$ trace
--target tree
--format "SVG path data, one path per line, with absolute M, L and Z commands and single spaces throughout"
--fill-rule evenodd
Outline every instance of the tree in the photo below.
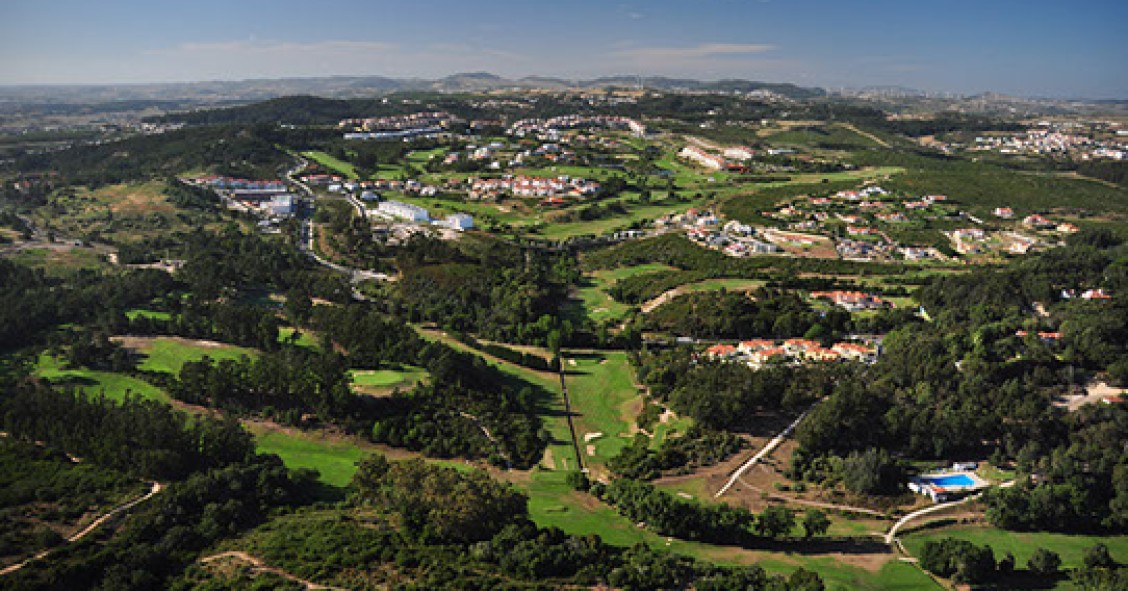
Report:
M 807 511 L 802 521 L 804 532 L 804 537 L 809 539 L 814 536 L 822 535 L 826 533 L 831 523 L 829 519 L 823 511 L 815 509 Z
M 1056 552 L 1043 548 L 1038 548 L 1027 562 L 1028 568 L 1033 572 L 1041 576 L 1057 576 L 1062 561 L 1060 557 Z
M 775 506 L 773 505 L 765 509 L 756 520 L 756 530 L 762 535 L 770 537 L 780 537 L 788 534 L 795 525 L 795 518 L 793 513 L 789 510 L 781 506 Z
M 1083 562 L 1086 568 L 1090 569 L 1099 568 L 1110 568 L 1116 566 L 1116 562 L 1112 558 L 1106 545 L 1098 542 L 1095 546 L 1085 549 L 1083 556 Z

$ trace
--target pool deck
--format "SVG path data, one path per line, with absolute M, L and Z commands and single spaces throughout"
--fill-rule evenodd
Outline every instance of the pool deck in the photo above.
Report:
M 919 494 L 923 494 L 932 498 L 936 503 L 979 491 L 989 486 L 988 482 L 971 471 L 955 471 L 949 472 L 928 474 L 912 478 L 908 485 L 909 489 Z M 940 484 L 939 480 L 959 479 L 963 482 L 958 484 L 948 483 Z

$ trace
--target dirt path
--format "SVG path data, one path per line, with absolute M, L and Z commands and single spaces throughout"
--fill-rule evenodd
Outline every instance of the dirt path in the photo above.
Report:
M 886 514 L 877 510 L 861 507 L 836 504 L 827 502 L 804 499 L 780 495 L 765 490 L 749 483 L 742 478 L 738 478 L 739 482 L 748 489 L 758 492 L 767 494 L 766 500 L 776 500 L 787 503 L 826 509 L 871 515 L 880 518 L 884 518 Z
M 740 478 L 746 471 L 755 465 L 777 448 L 794 430 L 810 411 L 814 405 L 806 410 L 778 435 L 767 443 L 763 448 L 736 470 L 724 486 L 713 497 L 718 498 L 725 494 Z
M 225 559 L 233 559 L 248 563 L 252 566 L 253 571 L 269 573 L 276 575 L 285 579 L 302 585 L 308 590 L 324 590 L 347 591 L 343 588 L 323 585 L 306 580 L 275 567 L 270 566 L 260 559 L 250 554 L 240 551 L 228 551 L 200 559 L 199 563 L 206 564 Z
M 486 438 L 494 445 L 497 452 L 506 462 L 506 470 L 512 470 L 512 464 L 510 457 L 502 448 L 500 443 L 478 417 L 464 411 L 459 411 L 459 415 L 473 422 L 481 431 Z
M 850 123 L 841 123 L 840 125 L 844 128 L 873 141 L 882 147 L 889 148 L 890 146 L 887 142 L 874 135 L 871 133 L 860 130 Z
M 71 543 L 79 541 L 94 531 L 110 519 L 130 509 L 158 493 L 164 488 L 160 482 L 152 482 L 148 493 L 118 506 L 112 509 L 95 520 L 85 528 L 67 538 L 66 542 Z M 45 550 L 19 563 L 0 569 L 0 576 L 6 575 L 19 570 L 32 561 L 43 559 L 59 546 Z

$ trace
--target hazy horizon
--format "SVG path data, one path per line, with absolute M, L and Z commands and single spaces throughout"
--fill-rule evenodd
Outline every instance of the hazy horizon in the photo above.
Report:
M 634 75 L 703 80 L 743 79 L 836 89 L 894 85 L 928 92 L 970 95 L 986 92 L 1045 98 L 1128 98 L 1128 50 L 1119 39 L 1128 18 L 1128 3 L 1100 0 L 1065 3 L 1047 0 L 982 2 L 955 0 L 941 6 L 878 0 L 867 2 L 830 2 L 818 0 L 712 0 L 695 4 L 671 1 L 602 4 L 589 1 L 541 6 L 509 0 L 476 6 L 441 0 L 426 6 L 335 0 L 312 7 L 295 1 L 223 3 L 213 0 L 167 6 L 128 0 L 93 3 L 64 0 L 49 3 L 13 0 L 0 7 L 0 50 L 6 58 L 0 66 L 0 86 L 23 86 L 160 84 L 364 76 L 435 79 L 458 73 L 489 72 L 510 79 L 535 76 L 580 80 L 616 75 Z

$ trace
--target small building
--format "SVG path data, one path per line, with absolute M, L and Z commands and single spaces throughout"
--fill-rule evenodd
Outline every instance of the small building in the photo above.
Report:
M 444 226 L 455 230 L 462 231 L 473 229 L 474 225 L 472 216 L 464 213 L 458 213 L 447 216 L 439 223 Z

